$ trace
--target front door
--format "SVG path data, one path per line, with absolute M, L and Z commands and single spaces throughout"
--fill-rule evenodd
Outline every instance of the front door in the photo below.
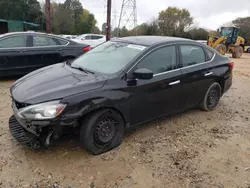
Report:
M 22 53 L 23 50 L 27 50 L 28 46 L 28 36 L 23 34 L 24 35 L 18 35 L 8 36 L 0 40 L 0 72 L 1 76 L 11 76 L 25 73 L 27 66 L 27 59 L 26 55 Z
M 181 85 L 180 80 L 181 76 L 181 72 L 178 68 L 177 61 L 176 46 L 172 45 L 170 46 L 165 46 L 157 49 L 153 51 L 141 60 L 135 67 L 132 71 L 136 70 L 134 69 L 146 68 L 153 71 L 154 75 L 153 79 L 147 80 L 137 80 L 135 86 L 128 87 L 130 93 L 134 93 L 130 100 L 130 113 L 131 125 L 135 125 L 143 122 L 149 120 L 171 113 L 179 109 L 179 99 L 181 92 Z

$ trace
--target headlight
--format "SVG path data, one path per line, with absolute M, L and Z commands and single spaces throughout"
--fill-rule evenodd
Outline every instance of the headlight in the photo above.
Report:
M 35 105 L 33 105 L 20 109 L 19 115 L 22 117 L 29 119 L 40 120 L 52 119 L 58 116 L 64 109 L 66 105 L 67 104 L 60 104 L 59 101 L 51 101 L 53 102 L 48 102 Z

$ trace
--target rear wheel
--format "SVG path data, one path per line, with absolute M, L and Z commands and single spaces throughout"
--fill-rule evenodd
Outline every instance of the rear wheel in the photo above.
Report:
M 225 55 L 227 50 L 226 45 L 224 44 L 220 44 L 216 46 L 215 50 L 219 52 L 220 54 Z
M 235 49 L 233 53 L 232 52 L 232 57 L 235 58 L 240 58 L 242 56 L 243 52 L 244 51 L 242 46 L 239 46 L 235 47 Z
M 86 149 L 89 153 L 96 155 L 98 155 L 106 152 L 120 145 L 122 141 L 124 134 L 125 129 L 123 117 L 118 113 L 110 109 L 106 109 L 104 110 L 98 111 L 94 113 L 89 117 L 82 122 L 82 125 L 80 133 L 80 138 L 81 146 Z
M 215 109 L 217 106 L 219 102 L 221 95 L 221 87 L 219 83 L 216 82 L 212 84 L 208 89 L 201 104 L 201 108 L 206 111 L 210 111 Z

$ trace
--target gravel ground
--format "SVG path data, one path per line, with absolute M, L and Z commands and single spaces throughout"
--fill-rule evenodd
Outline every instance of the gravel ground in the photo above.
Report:
M 8 128 L 8 119 L 12 113 L 10 106 L 9 87 L 13 81 L 0 81 L 0 187 L 24 187 L 45 188 L 49 187 L 86 188 L 160 188 L 165 187 L 182 188 L 245 188 L 250 187 L 250 116 L 250 55 L 245 54 L 241 59 L 234 59 L 235 63 L 233 86 L 223 97 L 217 109 L 212 112 L 205 112 L 198 110 L 191 110 L 182 114 L 152 122 L 127 134 L 124 141 L 120 147 L 108 153 L 98 156 L 91 156 L 78 147 L 77 141 L 67 139 L 43 152 L 35 152 L 25 148 L 15 142 L 10 135 Z

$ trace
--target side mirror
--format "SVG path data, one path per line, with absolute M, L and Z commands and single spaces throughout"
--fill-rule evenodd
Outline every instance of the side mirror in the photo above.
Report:
M 140 68 L 142 69 L 138 69 L 133 72 L 133 76 L 138 79 L 143 79 L 145 80 L 153 78 L 153 72 L 151 70 L 144 68 Z

